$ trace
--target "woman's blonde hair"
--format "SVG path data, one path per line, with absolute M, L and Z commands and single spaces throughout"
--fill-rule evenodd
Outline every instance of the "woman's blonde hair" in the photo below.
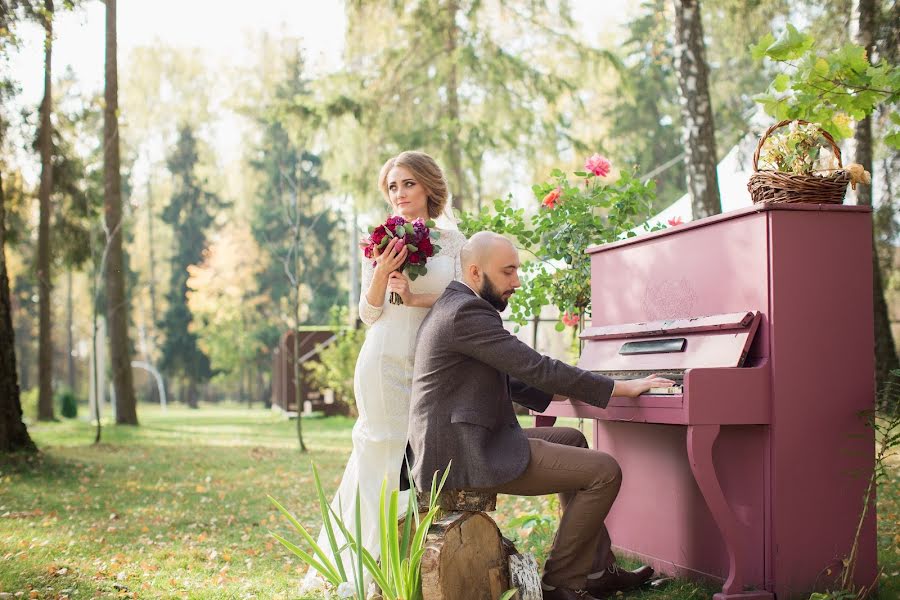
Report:
M 386 200 L 390 203 L 390 198 L 387 179 L 390 170 L 397 166 L 401 166 L 409 170 L 417 182 L 425 188 L 427 199 L 427 209 L 429 218 L 436 218 L 441 215 L 448 200 L 448 186 L 442 170 L 435 160 L 426 153 L 414 151 L 405 151 L 386 161 L 380 172 L 378 184 Z

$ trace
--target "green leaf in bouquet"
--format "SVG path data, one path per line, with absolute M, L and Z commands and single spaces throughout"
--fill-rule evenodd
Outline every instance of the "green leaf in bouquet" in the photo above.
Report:
M 379 250 L 380 249 L 384 249 L 384 248 L 389 242 L 391 238 L 390 238 L 386 235 L 378 245 Z
M 401 238 L 405 237 L 406 233 L 405 227 L 402 225 L 398 225 L 395 230 L 396 236 L 400 238 Z
M 412 235 L 416 232 L 415 231 L 413 223 L 407 223 L 403 226 L 407 234 Z
M 441 246 L 437 245 L 433 245 L 433 255 L 435 255 L 441 250 Z
M 377 226 L 369 226 L 368 229 L 368 233 L 373 234 Z
M 386 227 L 384 229 L 386 233 L 386 238 L 391 238 L 396 237 L 393 231 L 390 230 L 390 228 Z
M 418 277 L 418 273 L 415 271 L 411 271 L 407 274 L 411 281 L 412 281 L 416 280 Z
M 425 226 L 429 228 L 433 228 L 436 225 L 434 220 L 430 219 L 429 219 L 425 222 Z
M 406 249 L 410 252 L 416 252 L 418 251 L 418 247 L 412 244 L 407 243 L 406 245 Z
M 430 237 L 435 240 L 440 239 L 441 235 L 442 234 L 438 231 L 432 229 L 430 232 Z

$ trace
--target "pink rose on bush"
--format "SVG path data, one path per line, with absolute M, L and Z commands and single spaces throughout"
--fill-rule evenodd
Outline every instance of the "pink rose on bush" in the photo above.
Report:
M 584 168 L 599 177 L 604 177 L 608 175 L 611 169 L 611 162 L 605 157 L 595 153 L 595 154 L 588 158 L 585 163 Z

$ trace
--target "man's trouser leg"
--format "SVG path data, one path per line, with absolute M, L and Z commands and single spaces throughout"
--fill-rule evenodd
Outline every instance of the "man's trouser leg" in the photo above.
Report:
M 544 568 L 544 582 L 550 585 L 583 590 L 588 573 L 607 567 L 613 560 L 609 547 L 609 538 L 604 521 L 617 495 L 621 482 L 621 471 L 617 462 L 610 455 L 589 449 L 581 432 L 570 428 L 541 427 L 524 430 L 530 443 L 531 457 L 528 467 L 518 478 L 489 490 L 495 492 L 513 495 L 532 496 L 559 493 L 563 512 L 556 535 Z

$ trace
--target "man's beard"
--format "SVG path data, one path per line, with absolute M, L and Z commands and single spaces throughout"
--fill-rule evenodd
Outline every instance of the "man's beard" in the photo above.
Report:
M 500 293 L 498 292 L 488 276 L 484 274 L 484 280 L 481 289 L 479 290 L 479 294 L 482 298 L 490 303 L 496 309 L 501 312 L 507 308 L 508 303 L 508 299 L 503 299 Z

